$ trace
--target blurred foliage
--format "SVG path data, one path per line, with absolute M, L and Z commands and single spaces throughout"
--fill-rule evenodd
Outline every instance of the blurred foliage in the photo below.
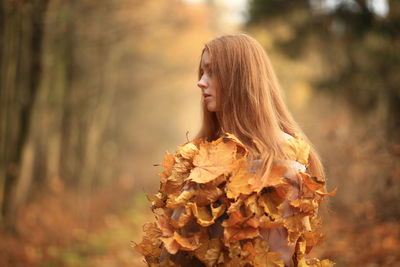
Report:
M 354 112 L 373 113 L 381 123 L 381 127 L 385 128 L 388 137 L 396 143 L 400 143 L 400 89 L 398 85 L 400 81 L 399 71 L 400 65 L 400 2 L 395 0 L 388 1 L 389 9 L 386 15 L 379 15 L 372 7 L 373 1 L 362 0 L 350 1 L 337 0 L 335 5 L 327 6 L 328 1 L 316 0 L 250 0 L 249 17 L 248 25 L 257 25 L 270 29 L 275 25 L 285 29 L 279 32 L 274 44 L 274 48 L 289 57 L 295 59 L 300 59 L 311 53 L 318 55 L 320 63 L 316 66 L 308 66 L 312 68 L 319 68 L 319 75 L 314 78 L 312 85 L 316 90 L 326 91 L 349 102 L 354 108 Z
M 196 97 L 195 70 L 201 47 L 211 34 L 206 18 L 208 14 L 205 6 L 193 6 L 177 0 L 167 2 L 156 0 L 143 1 L 129 0 L 115 2 L 86 0 L 65 2 L 57 0 L 17 1 L 3 1 L 0 10 L 0 32 L 4 33 L 1 40 L 0 85 L 1 90 L 0 133 L 0 197 L 1 211 L 0 224 L 14 231 L 17 210 L 28 200 L 31 192 L 48 186 L 52 179 L 61 178 L 67 185 L 78 189 L 84 194 L 95 187 L 108 186 L 121 176 L 128 176 L 133 181 L 141 181 L 144 186 L 153 185 L 152 180 L 147 178 L 154 174 L 150 166 L 157 162 L 166 149 L 181 141 L 187 130 L 196 130 L 197 120 L 187 120 L 189 114 L 196 113 L 201 107 L 185 100 Z M 178 113 L 182 108 L 191 112 Z M 172 121 L 169 114 L 175 114 Z

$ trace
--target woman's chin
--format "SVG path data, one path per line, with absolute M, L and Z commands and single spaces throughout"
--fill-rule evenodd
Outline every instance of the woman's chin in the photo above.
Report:
M 207 107 L 207 108 L 209 112 L 214 112 L 218 110 L 214 107 Z

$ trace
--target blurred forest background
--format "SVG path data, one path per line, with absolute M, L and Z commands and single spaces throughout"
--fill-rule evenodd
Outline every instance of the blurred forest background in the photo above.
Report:
M 338 187 L 338 191 L 323 211 L 326 242 L 311 255 L 335 260 L 338 266 L 400 266 L 400 82 L 400 1 L 396 0 L 196 0 L 123 0 L 117 1 L 3 0 L 0 9 L 0 266 L 144 266 L 141 259 L 129 243 L 141 241 L 142 223 L 153 219 L 144 193 L 155 193 L 158 189 L 160 168 L 152 165 L 161 162 L 166 151 L 173 152 L 176 146 L 186 141 L 186 131 L 191 139 L 200 127 L 200 90 L 196 86 L 196 69 L 204 43 L 220 34 L 246 32 L 262 43 L 270 57 L 278 75 L 289 107 L 320 153 L 326 167 L 329 188 Z

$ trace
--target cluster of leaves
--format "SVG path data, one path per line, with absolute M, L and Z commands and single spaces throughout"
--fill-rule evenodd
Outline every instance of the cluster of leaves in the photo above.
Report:
M 323 180 L 300 171 L 296 172 L 301 178 L 301 194 L 297 191 L 293 180 L 287 177 L 291 170 L 284 164 L 274 164 L 268 176 L 259 177 L 253 172 L 249 171 L 248 150 L 234 135 L 227 133 L 215 141 L 209 142 L 199 139 L 180 145 L 174 155 L 167 153 L 163 162 L 164 171 L 160 175 L 161 179 L 160 190 L 156 195 L 149 197 L 157 222 L 146 223 L 143 228 L 145 233 L 142 242 L 136 245 L 135 249 L 144 256 L 149 266 L 183 266 L 197 262 L 203 266 L 284 266 L 280 253 L 270 251 L 267 237 L 270 230 L 276 228 L 286 229 L 288 236 L 288 244 L 295 245 L 294 263 L 298 266 L 326 267 L 334 264 L 328 260 L 319 261 L 318 259 L 306 260 L 305 255 L 322 240 L 322 234 L 318 232 L 321 222 L 317 215 L 318 206 L 323 197 L 334 193 L 326 193 Z M 308 158 L 309 146 L 298 137 L 286 141 L 294 161 L 303 162 Z M 288 214 L 288 210 L 294 211 Z

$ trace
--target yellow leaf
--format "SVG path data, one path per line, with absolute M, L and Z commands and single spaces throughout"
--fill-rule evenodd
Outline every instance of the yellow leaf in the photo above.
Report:
M 291 138 L 286 140 L 287 147 L 287 151 L 289 152 L 290 159 L 293 160 L 297 161 L 302 164 L 304 165 L 308 165 L 308 160 L 310 149 L 310 145 L 304 141 L 301 137 L 297 136 L 295 138 Z
M 302 233 L 306 231 L 305 227 L 302 220 L 303 219 L 305 215 L 301 214 L 296 214 L 283 219 L 284 225 L 288 232 L 288 240 L 290 244 L 291 244 L 295 243 Z
M 196 219 L 198 224 L 199 224 L 204 227 L 206 227 L 212 225 L 218 217 L 222 215 L 222 214 L 225 210 L 225 206 L 222 205 L 214 208 L 209 206 L 198 207 L 196 203 L 191 202 L 186 204 L 191 210 L 193 215 Z
M 180 146 L 177 151 L 177 154 L 182 156 L 185 159 L 190 160 L 194 159 L 192 158 L 199 153 L 199 148 L 198 150 L 197 146 L 190 142 Z
M 173 196 L 171 196 L 171 198 L 167 200 L 167 202 L 166 206 L 169 208 L 175 208 L 179 206 L 183 205 L 194 196 L 196 195 L 196 191 L 194 188 L 190 188 L 186 190 L 183 190 L 177 197 Z
M 167 251 L 171 254 L 176 254 L 178 250 L 191 251 L 196 249 L 200 246 L 199 237 L 199 236 L 188 237 L 186 238 L 182 236 L 177 232 L 175 231 L 172 236 L 164 237 L 165 236 L 160 237 L 160 239 L 163 243 Z
M 268 244 L 265 240 L 261 239 L 256 239 L 255 242 L 254 247 L 257 253 L 256 255 L 257 255 L 254 260 L 254 266 L 263 267 L 282 267 L 285 265 L 284 264 L 279 253 L 275 252 L 268 252 L 269 248 Z
M 264 210 L 267 214 L 276 220 L 281 218 L 283 215 L 283 209 L 280 204 L 282 204 L 284 199 L 279 198 L 276 193 L 272 192 L 270 193 L 266 193 L 261 195 L 258 199 L 258 203 Z
M 222 196 L 225 193 L 223 192 L 224 191 L 210 183 L 206 183 L 208 184 L 201 184 L 199 190 L 197 190 L 196 195 L 194 201 L 198 204 L 196 205 L 202 206 L 209 205 L 217 201 L 221 195 Z

